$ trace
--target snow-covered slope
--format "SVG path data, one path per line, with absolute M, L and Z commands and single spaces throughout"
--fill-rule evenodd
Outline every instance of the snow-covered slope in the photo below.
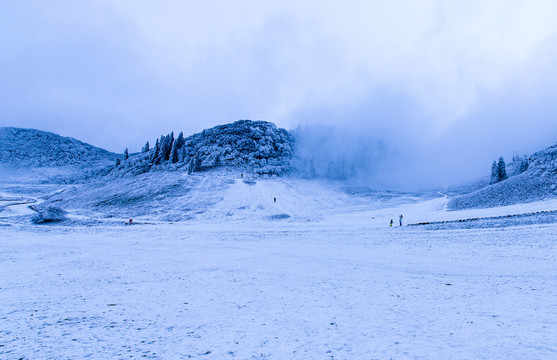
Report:
M 357 207 L 368 206 L 378 199 L 385 204 L 391 201 L 380 196 L 375 197 L 350 195 L 338 184 L 324 181 L 243 173 L 229 169 L 217 169 L 206 172 L 189 174 L 183 171 L 164 171 L 160 169 L 137 175 L 117 177 L 108 176 L 97 179 L 87 184 L 73 186 L 48 198 L 45 203 L 56 205 L 75 214 L 80 214 L 90 217 L 132 218 L 146 222 L 157 221 L 182 221 L 186 220 L 213 221 L 295 220 L 314 220 L 322 218 L 326 214 L 353 210 Z
M 488 186 L 465 195 L 459 196 L 451 200 L 448 205 L 449 209 L 453 210 L 473 208 L 487 208 L 537 201 L 557 197 L 557 144 L 544 150 L 536 153 L 531 156 L 528 170 L 498 183 Z
M 66 166 L 79 167 L 85 167 L 89 168 L 106 166 L 114 163 L 117 155 L 69 137 L 63 137 L 53 133 L 32 129 L 25 129 L 10 127 L 0 127 L 0 165 L 21 168 L 52 167 L 62 167 Z

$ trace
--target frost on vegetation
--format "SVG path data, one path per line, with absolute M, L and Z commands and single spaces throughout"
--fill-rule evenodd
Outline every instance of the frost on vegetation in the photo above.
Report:
M 485 208 L 537 201 L 557 196 L 557 145 L 523 158 L 514 157 L 513 162 L 508 165 L 508 177 L 502 157 L 498 163 L 493 163 L 492 168 L 491 185 L 467 194 L 452 199 L 448 205 L 448 209 L 455 210 L 473 208 Z
M 48 132 L 31 129 L 25 129 L 9 127 L 2 127 L 0 131 L 0 163 L 6 165 L 18 167 L 53 167 L 70 166 L 89 169 L 93 166 L 108 166 L 115 160 L 116 155 L 112 153 L 69 137 L 64 137 Z
M 132 156 L 117 166 L 117 170 L 139 174 L 149 171 L 154 167 L 162 167 L 170 169 L 184 168 L 188 173 L 201 172 L 221 167 L 227 167 L 246 168 L 258 174 L 281 174 L 289 170 L 293 149 L 293 139 L 287 130 L 278 128 L 274 124 L 263 121 L 240 120 L 231 124 L 221 125 L 184 138 L 182 132 L 175 138 L 173 132 L 156 140 L 155 145 L 147 151 L 145 146 L 142 153 Z
M 37 212 L 32 216 L 32 222 L 38 224 L 62 221 L 66 219 L 66 211 L 58 207 L 52 205 L 48 205 L 42 206 L 38 205 L 40 206 L 36 206 L 30 207 Z

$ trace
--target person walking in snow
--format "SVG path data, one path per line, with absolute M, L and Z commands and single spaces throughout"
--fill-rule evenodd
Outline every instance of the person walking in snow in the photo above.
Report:
M 390 227 L 392 227 L 394 222 L 392 218 L 390 221 Z
M 402 223 L 403 215 L 400 215 L 399 218 L 399 223 L 401 227 L 402 225 Z

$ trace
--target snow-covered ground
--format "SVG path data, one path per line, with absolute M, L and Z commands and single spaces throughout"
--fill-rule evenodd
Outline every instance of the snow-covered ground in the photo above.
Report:
M 190 221 L 171 223 L 156 221 L 144 225 L 124 226 L 124 219 L 103 220 L 93 224 L 82 222 L 84 215 L 69 214 L 70 222 L 40 226 L 28 223 L 21 205 L 9 206 L 0 213 L 0 359 L 122 359 L 126 358 L 183 359 L 549 359 L 557 358 L 557 224 L 432 231 L 421 227 L 388 227 L 388 221 L 403 213 L 405 223 L 503 215 L 557 209 L 557 200 L 493 209 L 446 211 L 447 198 L 441 194 L 435 199 L 403 196 L 383 203 L 378 197 L 351 196 L 334 190 L 332 186 L 301 180 L 272 179 L 251 184 L 238 178 L 212 195 L 216 200 L 203 205 L 204 212 Z M 15 186 L 2 188 L 2 204 L 22 198 L 32 200 L 62 189 L 19 189 Z M 188 202 L 203 201 L 203 193 L 189 192 Z

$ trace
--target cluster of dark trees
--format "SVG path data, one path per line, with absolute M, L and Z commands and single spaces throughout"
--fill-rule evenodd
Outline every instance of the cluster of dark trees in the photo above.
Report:
M 154 147 L 150 155 L 150 161 L 154 164 L 160 164 L 164 162 L 177 163 L 179 160 L 179 152 L 183 147 L 185 143 L 185 140 L 182 132 L 180 132 L 177 138 L 174 138 L 174 133 L 172 132 L 165 136 L 161 136 L 160 139 L 157 139 Z M 149 152 L 149 146 L 148 141 L 143 149 L 143 152 Z
M 504 180 L 508 178 L 505 161 L 504 161 L 503 157 L 500 157 L 498 162 L 494 161 L 492 165 L 491 172 L 491 177 L 490 184 L 498 183 L 499 182 Z
M 508 178 L 507 167 L 503 157 L 500 157 L 498 161 L 494 161 L 491 168 L 491 177 L 490 184 L 494 184 L 502 181 Z M 511 164 L 511 175 L 517 175 L 526 171 L 529 167 L 529 160 L 526 156 L 522 158 L 518 156 L 513 156 L 513 160 Z

